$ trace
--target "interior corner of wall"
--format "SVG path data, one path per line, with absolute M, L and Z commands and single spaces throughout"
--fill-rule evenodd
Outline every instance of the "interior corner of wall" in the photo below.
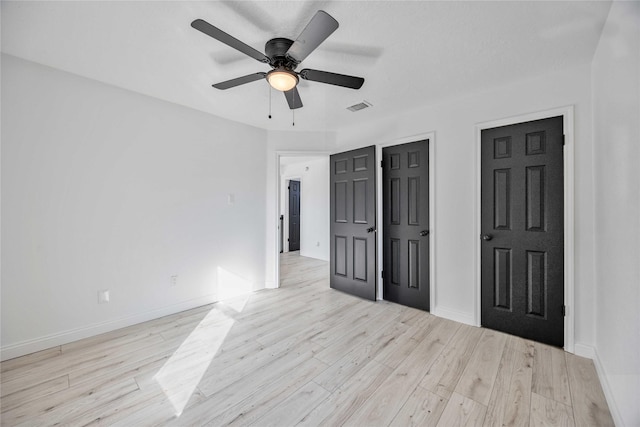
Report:
M 461 323 L 473 326 L 477 326 L 472 313 L 468 313 L 439 306 L 435 306 L 437 307 L 432 307 L 431 311 L 430 311 L 433 315 Z
M 582 343 L 575 343 L 574 346 L 574 354 L 578 356 L 583 357 L 594 360 L 596 356 L 596 352 L 594 347 L 593 346 Z

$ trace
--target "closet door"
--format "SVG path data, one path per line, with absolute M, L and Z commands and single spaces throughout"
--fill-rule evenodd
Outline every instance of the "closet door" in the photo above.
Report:
M 372 300 L 376 300 L 376 211 L 375 146 L 363 148 L 330 156 L 330 232 L 331 236 L 330 247 L 330 287 L 353 295 Z

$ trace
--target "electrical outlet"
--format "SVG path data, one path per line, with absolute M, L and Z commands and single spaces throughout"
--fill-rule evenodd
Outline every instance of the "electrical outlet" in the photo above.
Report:
M 178 278 L 178 276 L 176 275 L 174 275 L 170 277 L 170 286 L 175 287 L 173 286 L 177 286 Z
M 109 303 L 110 301 L 110 294 L 109 290 L 99 290 L 98 293 L 98 303 L 101 304 Z

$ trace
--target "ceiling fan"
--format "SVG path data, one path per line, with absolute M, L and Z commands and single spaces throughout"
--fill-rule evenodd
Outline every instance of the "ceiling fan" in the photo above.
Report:
M 259 72 L 214 84 L 214 88 L 224 90 L 265 78 L 273 88 L 283 92 L 290 108 L 297 109 L 303 106 L 297 87 L 300 78 L 307 80 L 355 89 L 359 89 L 364 84 L 364 78 L 311 69 L 304 69 L 299 72 L 295 71 L 298 65 L 330 35 L 339 27 L 338 22 L 326 12 L 319 10 L 295 41 L 285 38 L 273 38 L 266 43 L 264 54 L 201 19 L 197 19 L 190 23 L 192 27 L 213 38 L 263 63 L 271 65 L 272 70 L 268 72 Z

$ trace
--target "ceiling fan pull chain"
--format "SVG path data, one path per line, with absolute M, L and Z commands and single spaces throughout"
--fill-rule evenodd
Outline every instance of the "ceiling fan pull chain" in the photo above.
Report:
M 270 119 L 272 118 L 271 111 L 271 99 L 272 89 L 270 85 L 269 86 L 269 113 L 268 118 Z
M 295 109 L 290 110 L 292 111 L 292 126 L 295 126 Z

